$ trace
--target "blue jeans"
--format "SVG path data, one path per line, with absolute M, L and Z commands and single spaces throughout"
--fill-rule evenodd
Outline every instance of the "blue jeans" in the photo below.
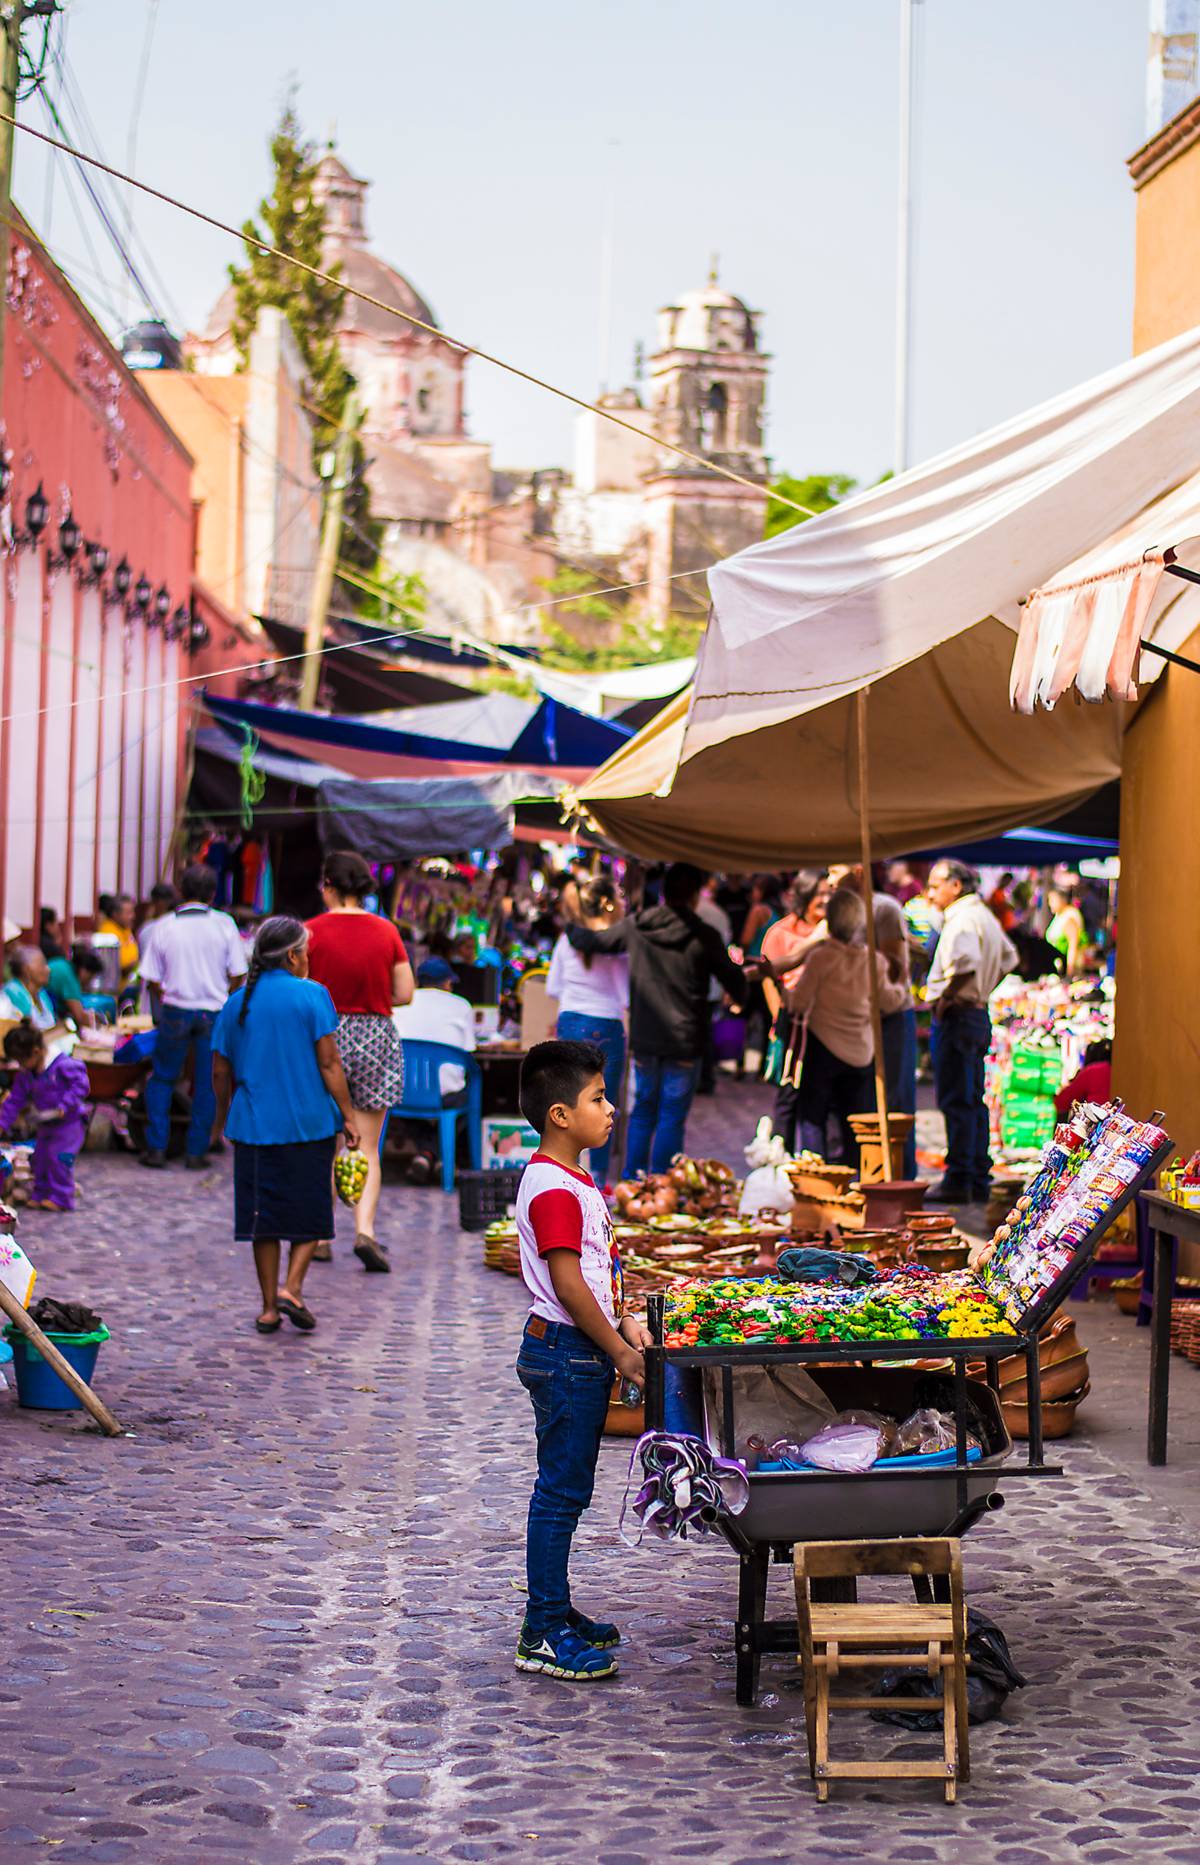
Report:
M 624 1172 L 629 1177 L 648 1168 L 654 1173 L 665 1171 L 675 1156 L 683 1150 L 686 1122 L 698 1081 L 700 1060 L 683 1061 L 653 1056 L 633 1055 L 633 1104 L 629 1119 Z
M 984 1195 L 990 1183 L 991 1166 L 988 1112 L 984 1101 L 985 1061 L 990 1046 L 991 1026 L 987 1010 L 966 1006 L 948 1011 L 938 1024 L 934 1060 L 937 1101 L 945 1119 L 947 1139 L 945 1177 L 956 1188 Z
M 528 1595 L 527 1624 L 535 1638 L 564 1628 L 571 1605 L 568 1569 L 572 1538 L 580 1516 L 592 1499 L 597 1460 L 614 1372 L 613 1361 L 576 1327 L 529 1317 L 516 1363 L 518 1378 L 531 1396 L 535 1420 L 538 1470 L 528 1510 L 526 1562 Z
M 145 1089 L 147 1150 L 165 1152 L 168 1146 L 172 1092 L 183 1071 L 190 1047 L 194 1056 L 194 1079 L 191 1116 L 185 1148 L 189 1157 L 203 1156 L 210 1144 L 217 1106 L 212 1083 L 211 1032 L 218 1013 L 163 1004 L 160 1008 L 153 1071 Z
M 916 1111 L 917 1038 L 915 1009 L 911 1006 L 882 1018 L 882 1036 L 889 1110 L 894 1113 L 914 1115 Z M 905 1143 L 902 1161 L 893 1161 L 893 1175 L 911 1180 L 916 1178 L 916 1144 L 914 1131 Z
M 604 1078 L 607 1097 L 614 1107 L 619 1107 L 625 1054 L 625 1028 L 619 1019 L 606 1019 L 563 1010 L 557 1019 L 556 1034 L 559 1039 L 592 1043 L 604 1053 Z M 603 1147 L 591 1149 L 589 1157 L 590 1170 L 597 1184 L 602 1187 L 608 1182 L 612 1144 L 611 1139 Z

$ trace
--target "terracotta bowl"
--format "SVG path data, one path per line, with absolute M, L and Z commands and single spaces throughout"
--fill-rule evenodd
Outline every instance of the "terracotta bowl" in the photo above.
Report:
M 1064 1400 L 1088 1383 L 1088 1359 L 1086 1351 L 1081 1350 L 1069 1358 L 1042 1368 L 1040 1378 L 1043 1403 Z M 1003 1404 L 1015 1403 L 1025 1405 L 1028 1399 L 1028 1380 L 1024 1375 L 1006 1381 L 1001 1373 L 1001 1398 Z
M 1042 1427 L 1044 1440 L 1060 1439 L 1069 1435 L 1074 1426 L 1076 1410 L 1087 1396 L 1091 1386 L 1087 1384 L 1070 1397 L 1042 1404 Z M 1029 1409 L 1027 1404 L 1002 1402 L 1002 1413 L 1010 1433 L 1014 1439 L 1028 1439 Z
M 924 1266 L 941 1273 L 967 1268 L 970 1246 L 966 1243 L 943 1243 L 937 1239 L 923 1243 L 917 1242 L 914 1252 L 916 1260 Z
M 953 1232 L 955 1225 L 955 1219 L 952 1213 L 924 1213 L 915 1211 L 904 1214 L 904 1224 L 918 1237 L 932 1237 Z

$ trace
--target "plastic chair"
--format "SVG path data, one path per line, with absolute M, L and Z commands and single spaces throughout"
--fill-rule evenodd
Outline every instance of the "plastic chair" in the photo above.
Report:
M 447 1194 L 454 1190 L 457 1125 L 460 1118 L 466 1118 L 470 1160 L 473 1170 L 482 1168 L 482 1072 L 474 1055 L 450 1045 L 424 1040 L 402 1039 L 404 1070 L 404 1099 L 400 1105 L 389 1109 L 380 1135 L 380 1157 L 391 1117 L 426 1119 L 438 1123 L 442 1168 L 442 1188 Z M 451 1063 L 465 1070 L 467 1097 L 465 1106 L 444 1106 L 440 1083 L 441 1064 Z

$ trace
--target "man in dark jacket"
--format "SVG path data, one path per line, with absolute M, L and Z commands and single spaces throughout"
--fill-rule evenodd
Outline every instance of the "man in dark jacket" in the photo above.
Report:
M 627 952 L 630 962 L 630 1046 L 633 1074 L 633 1105 L 629 1120 L 624 1164 L 625 1174 L 665 1170 L 684 1144 L 684 1130 L 697 1083 L 710 1011 L 709 986 L 714 977 L 739 1004 L 745 1001 L 750 986 L 744 972 L 733 963 L 718 933 L 695 911 L 707 875 L 689 864 L 675 863 L 668 869 L 663 885 L 662 904 L 647 908 L 600 932 L 572 924 L 567 927 L 567 938 L 580 952 Z

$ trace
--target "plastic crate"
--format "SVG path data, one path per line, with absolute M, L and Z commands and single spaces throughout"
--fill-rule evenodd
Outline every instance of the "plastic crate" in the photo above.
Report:
M 457 1175 L 459 1195 L 459 1216 L 461 1229 L 470 1232 L 484 1231 L 492 1221 L 505 1217 L 516 1200 L 523 1167 L 486 1170 L 460 1170 Z

